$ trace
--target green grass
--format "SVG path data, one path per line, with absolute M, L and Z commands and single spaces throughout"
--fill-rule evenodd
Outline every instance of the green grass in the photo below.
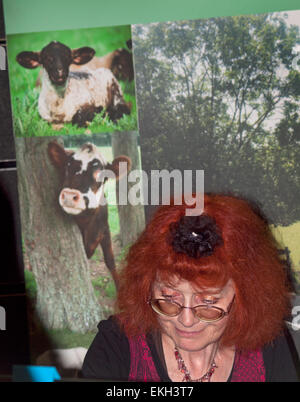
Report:
M 53 130 L 52 126 L 45 121 L 39 116 L 38 109 L 38 105 L 39 89 L 35 88 L 36 80 L 39 72 L 39 68 L 31 70 L 21 67 L 16 61 L 17 54 L 22 51 L 39 51 L 51 41 L 56 40 L 61 42 L 72 48 L 87 46 L 93 47 L 96 51 L 96 56 L 102 56 L 120 47 L 126 47 L 126 42 L 131 36 L 130 26 L 122 26 L 120 27 L 112 27 L 72 30 L 11 35 L 7 37 L 8 45 L 8 59 L 10 83 L 11 98 L 15 136 L 20 137 L 49 136 L 68 134 L 81 134 L 86 132 L 86 128 L 80 128 L 69 123 L 64 125 L 61 130 Z M 97 133 L 117 131 L 128 131 L 137 129 L 137 118 L 135 92 L 134 82 L 120 82 L 126 102 L 131 102 L 132 106 L 131 114 L 124 116 L 115 124 L 110 121 L 107 116 L 97 115 L 88 128 L 89 132 Z
M 71 331 L 66 329 L 60 330 L 47 330 L 46 332 L 49 340 L 54 346 L 54 348 L 62 348 L 60 349 L 79 347 L 79 346 L 84 347 L 88 349 L 96 334 L 96 330 L 95 332 L 89 332 L 85 334 L 75 333 Z
M 111 179 L 106 182 L 105 187 L 105 193 L 108 205 L 108 217 L 109 225 L 112 237 L 116 236 L 120 231 L 118 209 L 116 201 L 116 182 Z M 112 149 L 111 147 L 99 147 L 100 151 L 106 159 L 106 160 L 110 162 L 113 160 Z
M 26 293 L 28 297 L 32 300 L 35 300 L 37 293 L 37 287 L 34 275 L 32 272 L 26 269 L 24 271 L 25 279 L 25 283 Z
M 92 284 L 96 292 L 96 295 L 98 295 L 98 297 L 101 292 L 107 297 L 111 299 L 115 300 L 116 296 L 116 289 L 114 283 L 107 278 L 103 277 L 104 276 L 100 276 L 92 280 Z

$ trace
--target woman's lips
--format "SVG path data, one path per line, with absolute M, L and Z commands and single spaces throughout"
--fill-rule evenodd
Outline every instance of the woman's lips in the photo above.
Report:
M 190 338 L 192 337 L 199 336 L 202 331 L 201 330 L 199 331 L 188 331 L 180 330 L 177 328 L 175 328 L 178 335 L 182 337 Z

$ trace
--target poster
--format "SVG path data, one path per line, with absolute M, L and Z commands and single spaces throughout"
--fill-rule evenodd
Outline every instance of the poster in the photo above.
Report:
M 205 192 L 235 193 L 258 203 L 270 223 L 279 242 L 288 247 L 287 254 L 299 283 L 299 271 L 300 257 L 297 238 L 300 230 L 298 201 L 300 188 L 298 184 L 300 155 L 299 150 L 300 132 L 299 109 L 299 27 L 300 11 L 291 12 L 157 23 L 133 26 L 133 42 L 143 167 L 148 172 L 155 167 L 169 170 L 204 169 Z
M 69 348 L 72 344 L 87 349 L 94 335 L 97 323 L 112 314 L 117 282 L 116 262 L 120 260 L 125 247 L 136 238 L 143 228 L 144 218 L 143 210 L 138 206 L 130 213 L 136 215 L 134 226 L 130 221 L 130 214 L 126 213 L 121 226 L 127 226 L 127 236 L 121 233 L 115 187 L 121 176 L 115 171 L 115 179 L 102 179 L 97 176 L 125 152 L 124 161 L 135 171 L 140 165 L 137 129 L 137 123 L 130 26 L 13 35 L 8 37 L 10 50 L 9 61 L 11 76 L 11 97 L 17 160 L 19 171 L 18 181 L 21 212 L 23 248 L 27 289 L 31 298 L 28 304 L 32 335 L 31 351 L 33 361 L 39 364 L 45 364 L 44 355 L 46 351 L 40 339 L 39 329 L 44 327 L 62 331 L 58 343 L 49 334 L 48 345 L 57 344 L 56 348 Z M 58 152 L 68 156 L 68 166 L 62 159 L 58 161 Z M 78 195 L 82 198 L 77 202 L 73 201 Z M 58 66 L 56 70 L 51 66 L 56 62 Z M 50 109 L 45 110 L 45 105 L 51 105 Z M 51 152 L 51 146 L 59 149 Z
M 82 359 L 96 332 L 98 322 L 113 313 L 117 289 L 113 267 L 102 240 L 91 253 L 86 239 L 89 235 L 74 210 L 75 197 L 84 205 L 106 199 L 108 215 L 100 224 L 109 228 L 116 270 L 121 270 L 128 248 L 136 239 L 158 204 L 151 204 L 151 181 L 128 181 L 129 172 L 144 172 L 148 179 L 153 171 L 181 172 L 184 181 L 184 171 L 204 170 L 204 191 L 235 193 L 259 203 L 270 222 L 279 243 L 279 250 L 286 261 L 296 292 L 299 292 L 300 254 L 297 246 L 300 234 L 299 185 L 299 159 L 300 123 L 298 111 L 300 91 L 299 35 L 300 11 L 239 15 L 211 18 L 167 19 L 120 25 L 53 29 L 11 34 L 7 36 L 11 99 L 17 163 L 25 278 L 28 300 L 29 331 L 32 362 L 36 364 L 57 364 L 61 373 L 70 376 L 76 375 L 80 367 L 59 366 L 55 350 L 76 350 Z M 106 73 L 103 100 L 92 99 L 90 109 L 73 94 L 77 106 L 69 117 L 70 104 L 60 114 L 59 101 L 65 97 L 71 81 L 88 86 L 96 70 L 86 64 L 121 50 L 131 57 L 125 61 L 125 68 L 131 63 L 134 74 L 124 76 L 111 65 L 102 65 Z M 119 203 L 121 197 L 119 177 L 101 181 L 96 165 L 90 170 L 97 159 L 105 167 L 121 156 L 128 158 L 130 169 L 121 179 L 127 180 L 126 190 L 135 185 L 131 193 L 136 202 Z M 96 183 L 97 190 L 86 187 L 79 193 L 70 193 L 70 186 L 64 183 L 66 175 L 78 177 L 87 171 Z M 65 71 L 51 75 L 51 67 L 45 67 L 53 49 L 56 56 L 59 49 L 73 58 Z M 51 150 L 52 143 L 65 155 L 64 171 Z M 55 87 L 57 93 L 51 109 L 45 112 L 45 98 Z M 90 59 L 78 61 L 79 48 L 85 57 L 90 48 L 96 51 Z M 72 172 L 65 169 L 70 158 L 80 163 Z M 41 75 L 41 63 L 48 74 Z M 120 111 L 113 108 L 120 104 L 124 106 Z

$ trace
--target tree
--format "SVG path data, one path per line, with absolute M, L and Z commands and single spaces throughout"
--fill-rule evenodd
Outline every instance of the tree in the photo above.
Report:
M 294 109 L 299 108 L 300 92 L 300 73 L 292 68 L 295 46 L 300 43 L 299 29 L 294 26 L 288 26 L 282 16 L 273 14 L 219 18 L 200 20 L 159 23 L 133 27 L 133 37 L 139 122 L 144 169 L 148 172 L 152 169 L 203 169 L 205 173 L 205 190 L 241 193 L 259 201 L 274 222 L 287 225 L 300 218 L 299 196 L 300 190 L 298 175 L 299 153 L 291 149 L 299 146 L 299 134 L 300 120 Z M 276 154 L 276 169 L 270 169 Z M 283 152 L 277 151 L 284 148 Z
M 119 192 L 120 184 L 117 180 L 116 186 L 116 190 L 120 227 L 120 237 L 122 247 L 127 246 L 133 243 L 144 228 L 145 224 L 144 209 L 142 202 L 137 205 L 132 205 L 127 197 L 126 205 L 119 205 Z M 140 171 L 141 169 L 140 158 L 137 140 L 137 132 L 116 132 L 112 134 L 112 141 L 113 157 L 115 158 L 120 155 L 125 155 L 131 158 L 131 171 Z M 137 179 L 135 184 L 133 181 L 132 183 L 128 182 L 126 187 L 128 188 L 128 194 L 133 187 L 140 184 L 139 179 Z M 141 194 L 137 194 L 137 198 L 141 199 Z M 127 180 L 127 177 L 124 177 L 119 180 Z
M 65 215 L 58 204 L 59 176 L 48 159 L 47 150 L 49 138 L 45 137 L 36 138 L 17 138 L 16 142 L 18 177 L 18 184 L 20 203 L 22 235 L 25 252 L 28 259 L 37 284 L 37 290 L 36 311 L 44 327 L 50 329 L 59 329 L 66 328 L 76 332 L 84 333 L 95 329 L 99 321 L 104 317 L 94 294 L 89 274 L 89 266 L 83 246 L 81 235 L 72 217 Z

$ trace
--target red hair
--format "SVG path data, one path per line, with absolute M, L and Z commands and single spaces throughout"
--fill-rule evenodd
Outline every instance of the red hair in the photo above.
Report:
M 226 329 L 222 337 L 222 344 L 227 346 L 232 345 L 241 350 L 254 350 L 273 340 L 282 330 L 285 317 L 289 310 L 289 290 L 284 267 L 279 257 L 277 247 L 266 222 L 246 201 L 235 197 L 215 194 L 204 196 L 204 212 L 214 219 L 222 234 L 223 244 L 216 247 L 212 255 L 198 258 L 193 258 L 184 253 L 175 252 L 168 239 L 171 224 L 178 221 L 184 215 L 187 205 L 173 205 L 159 207 L 154 216 L 136 242 L 130 249 L 120 279 L 120 288 L 117 299 L 120 320 L 129 336 L 148 332 L 159 327 L 157 316 L 147 303 L 154 281 L 159 277 L 161 281 L 170 282 L 176 277 L 187 281 L 199 287 L 223 287 L 231 278 L 235 286 L 235 301 L 232 307 Z

